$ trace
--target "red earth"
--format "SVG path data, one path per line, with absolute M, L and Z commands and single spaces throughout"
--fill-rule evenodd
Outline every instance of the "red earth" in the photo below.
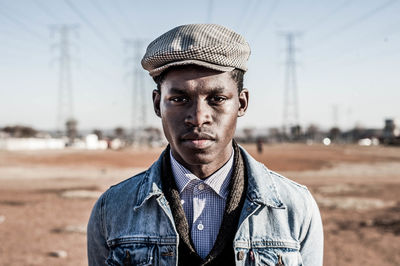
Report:
M 89 151 L 75 150 L 10 152 L 0 150 L 0 238 L 3 242 L 0 246 L 0 265 L 87 265 L 85 228 L 93 205 L 98 195 L 110 186 L 147 168 L 159 156 L 162 148 L 146 148 L 115 151 Z M 368 147 L 337 145 L 327 146 L 317 145 L 282 144 L 278 145 L 265 145 L 263 154 L 257 154 L 254 145 L 245 145 L 246 149 L 257 159 L 271 169 L 309 187 L 319 204 L 324 225 L 325 241 L 324 265 L 400 265 L 400 170 L 400 148 L 390 147 Z M 55 251 L 63 251 L 61 255 L 55 256 Z

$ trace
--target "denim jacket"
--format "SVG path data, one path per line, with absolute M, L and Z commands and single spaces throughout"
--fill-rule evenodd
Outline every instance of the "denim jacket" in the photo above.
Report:
M 247 196 L 243 206 L 236 234 L 232 246 L 234 250 L 236 265 L 299 265 L 314 266 L 322 265 L 323 257 L 323 231 L 319 210 L 315 201 L 306 187 L 298 184 L 268 169 L 249 155 L 245 150 L 241 148 L 247 171 L 248 183 Z M 161 157 L 147 170 L 110 188 L 99 198 L 94 207 L 88 225 L 87 237 L 89 265 L 178 265 L 177 256 L 179 238 L 174 222 L 171 210 L 161 188 Z

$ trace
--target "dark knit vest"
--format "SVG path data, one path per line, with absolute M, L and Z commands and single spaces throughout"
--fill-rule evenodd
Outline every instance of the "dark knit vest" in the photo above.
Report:
M 179 235 L 178 260 L 178 265 L 189 265 L 193 266 L 202 265 L 235 265 L 235 257 L 233 247 L 233 241 L 238 225 L 241 211 L 246 195 L 247 185 L 246 170 L 240 150 L 237 144 L 233 140 L 234 156 L 233 170 L 229 187 L 229 193 L 227 199 L 222 221 L 220 229 L 213 247 L 205 259 L 202 259 L 195 250 L 190 235 L 188 223 L 182 206 L 180 202 L 179 192 L 175 183 L 171 168 L 169 150 L 169 145 L 163 157 L 162 168 L 162 189 L 171 208 L 177 230 Z

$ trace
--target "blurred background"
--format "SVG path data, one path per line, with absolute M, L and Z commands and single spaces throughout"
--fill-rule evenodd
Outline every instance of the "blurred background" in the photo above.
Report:
M 389 250 L 400 250 L 400 207 L 398 193 L 400 186 L 400 120 L 400 0 L 337 0 L 246 0 L 163 1 L 103 0 L 0 0 L 0 239 L 8 239 L 0 248 L 0 265 L 86 265 L 85 227 L 94 200 L 109 186 L 146 168 L 156 159 L 166 144 L 158 117 L 153 112 L 151 94 L 156 85 L 139 64 L 148 44 L 158 36 L 178 25 L 194 23 L 217 23 L 232 29 L 244 36 L 252 48 L 244 85 L 250 90 L 250 106 L 247 114 L 239 120 L 236 139 L 258 159 L 268 166 L 309 187 L 319 202 L 325 226 L 325 265 L 400 265 L 400 257 Z
M 97 0 L 76 1 L 72 0 L 59 1 L 31 0 L 8 1 L 2 0 L 0 4 L 0 52 L 1 62 L 0 127 L 7 133 L 14 131 L 4 127 L 23 126 L 55 136 L 66 135 L 66 121 L 71 120 L 68 128 L 76 129 L 76 134 L 82 137 L 90 133 L 101 133 L 102 137 L 114 137 L 120 133 L 133 137 L 144 130 L 160 129 L 160 122 L 152 111 L 151 91 L 156 87 L 150 76 L 141 68 L 140 61 L 149 42 L 174 26 L 190 23 L 218 23 L 237 31 L 247 39 L 252 49 L 248 72 L 245 77 L 245 86 L 250 90 L 251 104 L 247 115 L 238 121 L 239 134 L 265 137 L 293 139 L 305 134 L 312 135 L 322 130 L 326 134 L 335 127 L 334 137 L 344 137 L 347 141 L 365 137 L 383 137 L 382 129 L 394 127 L 400 115 L 399 100 L 400 28 L 400 1 L 363 1 L 355 0 L 333 1 L 294 1 L 264 0 L 240 1 L 137 1 L 119 0 L 115 1 Z

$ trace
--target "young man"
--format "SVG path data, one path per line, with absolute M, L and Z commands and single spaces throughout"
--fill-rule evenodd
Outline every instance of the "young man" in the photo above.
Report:
M 157 82 L 157 89 L 153 91 L 154 111 L 161 119 L 164 132 L 169 144 L 158 160 L 148 170 L 109 188 L 95 204 L 88 226 L 88 251 L 89 265 L 304 265 L 308 266 L 322 265 L 323 249 L 323 235 L 321 219 L 318 208 L 307 188 L 285 178 L 270 170 L 255 160 L 233 140 L 237 119 L 245 114 L 248 105 L 249 93 L 243 86 L 243 76 L 251 49 L 242 36 L 220 25 L 204 24 L 191 24 L 177 27 L 160 36 L 149 45 L 142 61 L 143 66 Z

